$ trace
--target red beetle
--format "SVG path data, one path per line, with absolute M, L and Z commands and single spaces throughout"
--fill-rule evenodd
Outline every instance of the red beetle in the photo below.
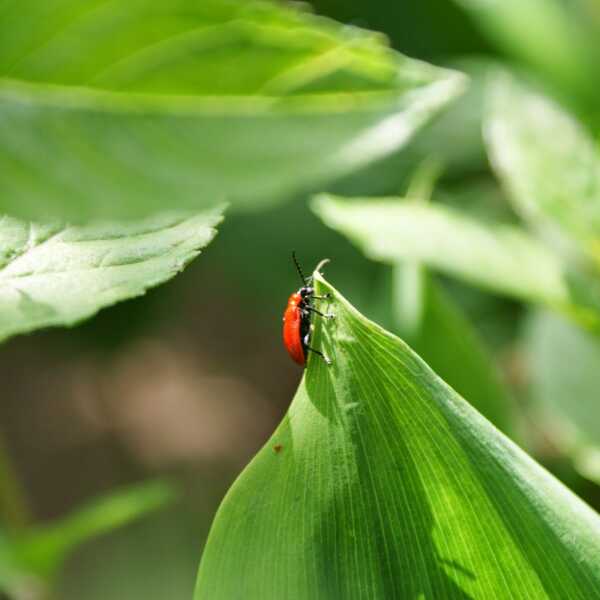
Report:
M 294 253 L 292 253 L 292 257 L 303 284 L 301 288 L 290 296 L 283 316 L 283 338 L 284 344 L 291 358 L 300 365 L 305 365 L 308 350 L 321 356 L 327 364 L 331 364 L 330 359 L 321 352 L 309 346 L 311 330 L 311 312 L 327 319 L 333 318 L 333 314 L 325 314 L 313 307 L 313 300 L 329 299 L 330 295 L 316 297 L 312 284 L 312 277 L 305 277 Z M 328 261 L 322 261 L 319 265 L 318 269 Z

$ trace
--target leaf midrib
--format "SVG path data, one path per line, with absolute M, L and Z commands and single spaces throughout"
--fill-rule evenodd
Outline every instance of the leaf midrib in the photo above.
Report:
M 292 96 L 248 95 L 207 95 L 197 96 L 186 94 L 155 94 L 113 91 L 83 86 L 43 83 L 0 77 L 0 100 L 15 100 L 25 103 L 65 109 L 87 111 L 101 111 L 107 113 L 138 114 L 142 116 L 154 113 L 172 116 L 200 116 L 259 115 L 265 117 L 289 114 L 342 114 L 350 112 L 375 112 L 402 106 L 402 100 L 398 95 L 424 89 L 440 81 L 429 81 L 405 90 L 337 92 L 316 94 L 296 94 Z
M 177 32 L 133 50 L 127 55 L 101 67 L 99 71 L 79 84 L 29 80 L 23 77 L 13 76 L 16 67 L 50 44 L 82 18 L 80 13 L 66 25 L 50 35 L 40 44 L 15 61 L 0 74 L 0 99 L 4 88 L 20 90 L 36 97 L 27 99 L 50 105 L 55 94 L 68 94 L 67 103 L 71 108 L 99 108 L 94 103 L 106 101 L 109 106 L 100 106 L 104 110 L 122 110 L 157 109 L 218 112 L 269 110 L 276 108 L 298 112 L 313 112 L 317 110 L 340 112 L 350 109 L 360 109 L 363 103 L 370 108 L 371 103 L 391 101 L 406 87 L 412 89 L 410 83 L 391 78 L 387 83 L 381 76 L 381 67 L 399 72 L 400 61 L 392 50 L 383 46 L 374 48 L 380 55 L 369 53 L 369 48 L 365 48 L 363 56 L 358 57 L 355 66 L 351 60 L 343 60 L 340 65 L 359 75 L 370 74 L 380 85 L 388 83 L 387 89 L 378 89 L 370 91 L 302 93 L 286 97 L 286 85 L 275 94 L 265 93 L 274 81 L 286 80 L 288 71 L 302 70 L 330 53 L 351 52 L 353 46 L 361 50 L 361 45 L 370 42 L 367 34 L 341 43 L 332 32 L 323 29 L 315 31 L 300 21 L 287 27 L 274 23 L 263 25 L 252 15 L 246 21 L 238 16 L 228 21 L 204 25 Z M 289 38 L 294 29 L 300 29 L 308 39 L 301 45 L 309 52 L 317 45 L 313 53 L 262 83 L 257 93 L 245 94 L 206 95 L 132 92 L 94 86 L 93 82 L 103 79 L 105 74 L 167 46 L 202 42 L 205 37 L 206 49 L 223 43 L 224 33 L 231 32 L 227 39 L 260 37 L 273 40 L 273 45 L 281 44 L 282 39 Z M 83 17 L 108 4 L 111 0 L 97 4 L 83 13 Z M 312 77 L 318 79 L 323 73 L 317 70 Z M 423 81 L 418 87 L 432 83 Z M 303 85 L 312 80 L 310 75 Z M 372 69 L 365 68 L 372 64 Z

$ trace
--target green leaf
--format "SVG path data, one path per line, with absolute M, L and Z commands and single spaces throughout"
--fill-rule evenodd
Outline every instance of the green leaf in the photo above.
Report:
M 484 96 L 490 72 L 497 70 L 497 64 L 488 59 L 478 58 L 462 58 L 451 63 L 452 67 L 469 76 L 469 85 L 464 94 L 450 104 L 447 109 L 425 126 L 415 137 L 408 150 L 424 159 L 434 158 L 443 165 L 445 173 L 458 177 L 467 173 L 479 173 L 486 168 L 487 164 L 481 128 Z
M 482 135 L 482 118 L 486 83 L 490 72 L 498 69 L 497 65 L 488 60 L 478 59 L 464 59 L 453 62 L 450 66 L 467 75 L 469 79 L 469 85 L 465 92 L 448 104 L 442 112 L 433 118 L 417 132 L 406 146 L 382 159 L 357 170 L 332 185 L 327 187 L 327 191 L 341 195 L 358 196 L 366 194 L 373 195 L 396 194 L 410 183 L 415 170 L 425 161 L 434 160 L 444 167 L 444 174 L 454 178 L 474 173 L 479 173 L 487 167 L 486 152 Z
M 216 516 L 201 563 L 195 600 L 246 599 L 430 598 L 467 599 L 594 598 L 600 594 L 600 517 L 478 414 L 400 340 L 360 315 L 338 292 L 316 274 L 317 293 L 334 295 L 327 308 L 337 316 L 324 325 L 317 320 L 313 344 L 334 360 L 329 368 L 317 355 L 310 355 L 305 375 L 286 417 L 271 439 L 231 488 Z
M 221 220 L 222 207 L 194 214 L 166 214 L 132 223 L 108 223 L 77 227 L 57 223 L 37 224 L 8 217 L 0 218 L 0 340 L 16 334 L 47 326 L 72 325 L 106 307 L 119 301 L 141 295 L 148 289 L 173 277 L 211 241 L 216 232 L 214 228 Z
M 512 433 L 510 399 L 493 362 L 478 333 L 460 309 L 436 282 L 427 276 L 424 288 L 423 312 L 419 326 L 409 339 L 410 345 L 431 367 L 441 377 L 468 401 L 474 407 L 504 433 Z
M 593 273 L 577 270 L 565 263 L 544 244 L 517 226 L 500 224 L 490 224 L 483 220 L 471 218 L 457 210 L 441 205 L 422 205 L 409 199 L 392 198 L 360 199 L 345 199 L 322 193 L 313 200 L 313 210 L 329 226 L 339 231 L 360 247 L 367 256 L 375 260 L 392 263 L 404 260 L 417 261 L 488 290 L 530 302 L 540 303 L 563 312 L 582 326 L 598 332 L 600 328 L 600 283 Z
M 131 486 L 95 500 L 66 516 L 44 525 L 30 527 L 23 531 L 10 533 L 0 530 L 0 592 L 6 592 L 12 598 L 44 598 L 67 558 L 78 546 L 94 537 L 107 533 L 164 506 L 176 498 L 177 490 L 165 481 L 154 481 Z
M 496 171 L 506 187 L 515 209 L 534 226 L 553 235 L 576 240 L 583 250 L 600 259 L 600 158 L 596 145 L 581 125 L 549 99 L 528 89 L 504 74 L 497 78 L 491 87 L 489 107 L 485 119 L 485 129 L 489 154 Z
M 477 332 L 459 308 L 431 276 L 420 262 L 402 261 L 392 267 L 392 311 L 394 315 L 392 332 L 398 333 L 441 377 L 505 434 L 511 432 L 511 409 L 507 391 L 501 383 L 499 375 Z M 413 204 L 428 207 L 440 170 L 440 164 L 430 160 L 422 163 L 413 175 L 407 193 Z M 461 197 L 465 200 L 469 197 L 463 193 Z
M 25 0 L 21 3 L 5 2 L 0 7 L 0 211 L 34 219 L 138 216 L 167 209 L 201 209 L 223 198 L 240 207 L 252 207 L 330 180 L 401 147 L 424 122 L 464 88 L 464 76 L 409 59 L 388 49 L 380 36 L 274 3 L 242 0 L 181 0 L 161 4 L 146 0 L 100 3 L 89 0 Z
M 13 548 L 9 539 L 4 532 L 0 530 L 0 596 L 2 592 L 14 594 L 18 599 L 17 593 L 27 587 L 30 577 L 22 568 L 15 559 Z
M 559 260 L 542 244 L 517 227 L 506 225 L 493 225 L 473 219 L 453 209 L 439 205 L 425 205 L 397 198 L 357 199 L 349 200 L 329 195 L 319 195 L 312 203 L 314 211 L 329 226 L 341 232 L 358 245 L 369 258 L 385 262 L 404 260 L 419 261 L 487 289 L 527 300 L 545 302 L 559 307 L 568 303 L 568 290 Z
M 528 357 L 528 367 L 531 380 L 531 389 L 534 399 L 541 405 L 552 410 L 575 425 L 587 440 L 600 446 L 600 422 L 598 413 L 600 409 L 597 398 L 600 387 L 600 373 L 598 369 L 600 362 L 600 339 L 574 326 L 558 316 L 546 311 L 537 311 L 528 319 L 524 334 L 524 348 Z
M 560 448 L 573 457 L 575 467 L 587 477 L 600 483 L 600 406 L 598 402 L 598 391 L 600 387 L 600 341 L 598 337 L 574 326 L 557 315 L 544 311 L 535 311 L 527 320 L 523 336 L 523 349 L 527 358 L 527 369 L 529 377 L 529 392 L 534 405 L 549 420 L 555 434 L 553 438 Z
M 78 546 L 94 537 L 105 534 L 164 506 L 175 499 L 176 493 L 172 486 L 162 481 L 155 481 L 134 485 L 96 500 L 66 516 L 51 523 L 33 528 L 20 536 L 16 536 L 10 541 L 13 553 L 19 566 L 30 574 L 34 574 L 46 580 L 52 579 L 69 554 Z
M 560 89 L 572 93 L 583 104 L 597 102 L 598 94 L 595 80 L 598 74 L 597 63 L 598 51 L 597 30 L 592 7 L 583 8 L 579 2 L 564 2 L 560 0 L 530 0 L 523 2 L 516 0 L 493 1 L 487 0 L 455 0 L 473 16 L 490 39 L 509 54 L 541 72 Z

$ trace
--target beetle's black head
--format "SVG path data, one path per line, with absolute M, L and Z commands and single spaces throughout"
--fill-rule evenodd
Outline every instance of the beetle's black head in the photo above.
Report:
M 311 286 L 303 286 L 299 291 L 300 294 L 303 299 L 311 297 L 314 293 L 314 288 Z

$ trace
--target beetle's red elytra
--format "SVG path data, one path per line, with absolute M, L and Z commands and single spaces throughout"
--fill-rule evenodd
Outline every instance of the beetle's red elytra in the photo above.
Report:
M 333 318 L 334 315 L 321 312 L 313 306 L 314 300 L 326 299 L 330 296 L 316 296 L 312 285 L 312 277 L 305 277 L 294 253 L 292 253 L 292 257 L 303 284 L 301 288 L 290 296 L 283 316 L 283 342 L 292 360 L 303 367 L 306 363 L 307 352 L 312 352 L 322 357 L 327 364 L 331 364 L 330 359 L 321 352 L 309 346 L 311 331 L 311 315 L 315 314 L 327 319 Z M 323 261 L 319 264 L 319 268 L 328 261 Z
M 295 292 L 289 298 L 284 314 L 283 338 L 284 344 L 292 360 L 300 365 L 304 365 L 306 361 L 303 339 L 307 328 L 308 320 L 302 316 L 302 308 L 303 300 L 300 292 Z

